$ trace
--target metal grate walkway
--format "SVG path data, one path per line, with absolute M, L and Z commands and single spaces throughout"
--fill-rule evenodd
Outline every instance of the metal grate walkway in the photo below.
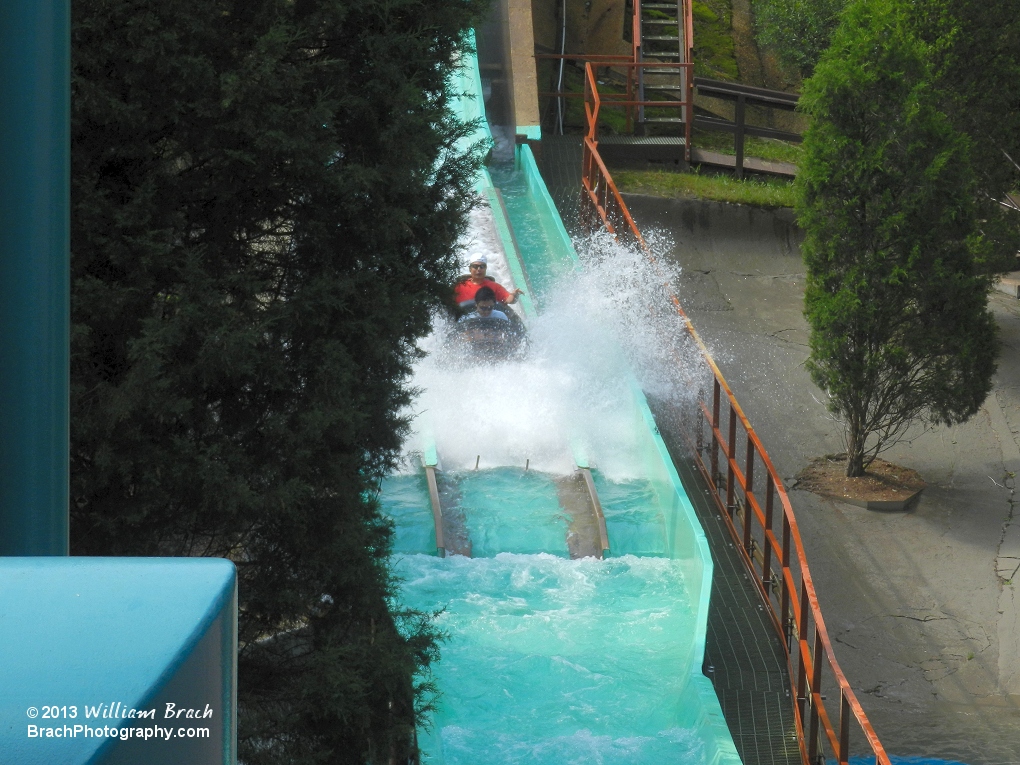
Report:
M 712 680 L 735 745 L 744 765 L 802 765 L 796 734 L 795 718 L 785 651 L 757 590 L 752 583 L 708 488 L 691 457 L 684 455 L 682 440 L 661 407 L 650 401 L 663 437 L 708 539 L 715 567 L 709 608 L 704 671 Z

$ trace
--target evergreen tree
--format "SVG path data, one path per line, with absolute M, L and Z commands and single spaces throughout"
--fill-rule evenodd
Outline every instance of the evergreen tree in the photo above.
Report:
M 377 508 L 377 485 L 399 449 L 406 425 L 398 413 L 410 400 L 406 379 L 431 315 L 455 273 L 454 243 L 464 226 L 478 157 L 455 150 L 466 129 L 451 116 L 445 84 L 483 0 L 75 0 L 73 37 L 72 192 L 72 551 L 79 555 L 227 556 L 239 566 L 239 750 L 244 763 L 396 762 L 411 754 L 414 722 L 429 700 L 413 677 L 435 659 L 437 634 L 427 615 L 399 611 L 387 565 L 391 529 Z
M 1020 15 L 1014 4 L 976 0 L 918 0 L 904 4 L 910 29 L 926 44 L 932 87 L 938 95 L 939 107 L 956 128 L 970 136 L 970 160 L 976 171 L 976 202 L 983 232 L 994 248 L 988 265 L 995 272 L 1015 270 L 1020 246 L 1020 213 L 1002 204 L 1007 194 L 1020 189 Z
M 980 230 L 975 201 L 976 183 L 969 159 L 970 142 L 938 108 L 938 93 L 932 88 L 929 47 L 911 33 L 895 0 L 858 0 L 848 7 L 833 42 L 805 87 L 802 104 L 812 117 L 799 177 L 799 220 L 806 234 L 803 250 L 808 273 L 805 312 L 811 326 L 809 369 L 815 382 L 830 394 L 829 408 L 844 422 L 848 457 L 847 476 L 858 476 L 915 421 L 949 424 L 965 421 L 976 412 L 989 392 L 997 353 L 996 326 L 987 306 L 992 246 Z
M 820 57 L 828 46 L 831 37 L 839 22 L 840 14 L 847 0 L 753 0 L 752 5 L 755 19 L 756 39 L 760 46 L 774 51 L 785 65 L 794 69 L 805 77 L 811 74 Z

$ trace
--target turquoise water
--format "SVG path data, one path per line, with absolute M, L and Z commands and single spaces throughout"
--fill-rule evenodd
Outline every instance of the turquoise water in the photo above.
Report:
M 649 481 L 637 480 L 618 482 L 607 481 L 598 471 L 593 471 L 593 478 L 606 520 L 612 555 L 626 554 L 663 556 L 668 555 L 664 523 L 658 498 Z
M 574 261 L 550 256 L 560 250 L 558 243 L 550 240 L 549 221 L 545 220 L 538 207 L 523 175 L 511 166 L 494 166 L 489 168 L 494 185 L 500 190 L 509 214 L 528 276 L 529 285 L 535 292 L 540 310 L 543 300 L 561 279 L 575 269 Z
M 573 561 L 550 555 L 503 554 L 483 559 L 406 556 L 398 564 L 404 603 L 423 610 L 445 609 L 437 624 L 450 635 L 435 673 L 442 695 L 432 731 L 419 739 L 428 761 L 456 765 L 611 763 L 615 765 L 661 762 L 689 765 L 704 762 L 703 745 L 696 732 L 681 726 L 687 673 L 692 662 L 690 640 L 694 617 L 678 564 L 668 559 L 627 556 L 600 561 L 592 558 Z
M 444 473 L 439 475 L 443 496 L 444 513 L 462 513 L 472 546 L 472 557 L 491 557 L 504 552 L 524 554 L 548 553 L 569 558 L 567 538 L 569 520 L 559 504 L 555 477 L 536 471 L 525 471 L 518 468 L 496 468 L 487 470 Z M 608 480 L 596 470 L 592 475 L 604 511 L 613 555 L 667 556 L 666 534 L 658 497 L 649 482 L 641 480 L 617 482 Z M 395 524 L 394 553 L 431 553 L 436 549 L 434 526 L 424 474 L 390 476 L 383 481 L 382 495 L 383 511 Z
M 382 481 L 380 498 L 383 513 L 394 521 L 393 553 L 434 553 L 436 549 L 435 529 L 424 471 L 413 475 L 390 475 Z
M 430 728 L 417 736 L 427 762 L 451 765 L 602 763 L 621 765 L 739 763 L 709 683 L 700 673 L 710 560 L 700 531 L 688 512 L 645 420 L 617 334 L 605 328 L 614 321 L 616 293 L 581 279 L 576 258 L 525 150 L 521 169 L 489 168 L 503 196 L 529 280 L 523 287 L 536 301 L 539 314 L 530 317 L 531 355 L 493 367 L 449 367 L 436 352 L 416 366 L 413 384 L 422 392 L 416 404 L 418 439 L 408 450 L 435 449 L 444 467 L 438 482 L 449 538 L 469 537 L 472 556 L 436 557 L 425 479 L 401 476 L 383 486 L 382 507 L 398 528 L 394 571 L 401 580 L 400 603 L 418 610 L 439 613 L 436 626 L 448 636 L 433 670 L 441 698 Z M 567 539 L 569 520 L 559 501 L 577 489 L 559 484 L 571 476 L 578 452 L 591 461 L 610 536 L 611 558 L 570 560 Z M 479 418 L 463 417 L 464 392 L 479 400 Z
M 520 553 L 548 553 L 568 558 L 569 552 L 566 540 L 568 521 L 559 505 L 557 489 L 552 476 L 534 471 L 525 471 L 518 468 L 498 468 L 487 470 L 443 474 L 443 486 L 453 500 L 451 509 L 463 512 L 472 547 L 472 557 L 491 557 L 501 552 Z
M 422 476 L 394 476 L 383 482 L 383 509 L 397 524 L 395 571 L 403 580 L 400 597 L 405 605 L 427 611 L 442 610 L 437 626 L 449 635 L 434 675 L 443 697 L 431 731 L 419 735 L 427 762 L 461 765 L 515 763 L 611 763 L 622 765 L 660 762 L 693 765 L 705 762 L 703 739 L 689 726 L 691 699 L 685 700 L 695 618 L 679 563 L 665 557 L 665 536 L 656 494 L 647 481 L 612 482 L 595 472 L 596 484 L 606 512 L 615 557 L 569 561 L 566 542 L 567 524 L 552 475 L 512 467 L 440 475 L 445 513 L 461 512 L 473 543 L 473 558 L 407 554 L 435 549 L 426 486 Z M 653 557 L 623 555 L 631 549 Z
M 399 476 L 383 486 L 383 510 L 395 520 L 402 602 L 411 608 L 442 612 L 437 625 L 450 636 L 433 671 L 443 698 L 431 732 L 420 731 L 419 741 L 429 761 L 453 765 L 483 763 L 605 763 L 643 765 L 665 762 L 689 765 L 705 762 L 705 734 L 692 727 L 701 707 L 691 676 L 697 633 L 691 595 L 681 573 L 684 563 L 670 560 L 661 501 L 650 480 L 608 480 L 598 469 L 592 471 L 607 520 L 612 558 L 570 561 L 567 543 L 568 519 L 560 505 L 557 481 L 569 475 L 522 469 L 543 434 L 552 434 L 567 466 L 571 464 L 568 433 L 591 428 L 604 459 L 634 467 L 633 416 L 629 414 L 630 397 L 610 384 L 578 396 L 550 396 L 550 377 L 518 365 L 511 382 L 515 389 L 532 387 L 542 406 L 511 405 L 505 418 L 500 403 L 517 400 L 494 384 L 499 381 L 484 377 L 473 386 L 486 392 L 487 421 L 498 419 L 500 430 L 450 432 L 447 419 L 432 401 L 425 405 L 434 419 L 435 444 L 442 459 L 458 468 L 438 475 L 445 516 L 464 525 L 472 547 L 472 557 L 436 558 L 425 479 Z M 499 181 L 538 300 L 550 293 L 575 263 L 548 257 L 549 243 L 522 179 L 509 176 Z M 536 357 L 533 367 L 574 378 L 587 372 Z M 597 354 L 581 359 L 604 377 L 620 371 Z M 450 371 L 439 369 L 428 385 L 444 391 Z M 478 454 L 500 467 L 466 470 Z M 503 443 L 520 436 L 530 448 L 518 454 Z M 569 337 L 571 348 L 589 347 L 594 337 Z M 605 416 L 604 407 L 623 408 L 625 415 Z

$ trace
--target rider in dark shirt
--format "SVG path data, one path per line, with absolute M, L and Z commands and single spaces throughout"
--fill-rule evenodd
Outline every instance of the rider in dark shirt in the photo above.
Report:
M 494 290 L 486 285 L 478 289 L 474 296 L 475 306 L 475 311 L 462 317 L 461 320 L 482 319 L 495 319 L 509 322 L 509 318 L 506 313 L 495 309 L 496 303 L 496 295 Z

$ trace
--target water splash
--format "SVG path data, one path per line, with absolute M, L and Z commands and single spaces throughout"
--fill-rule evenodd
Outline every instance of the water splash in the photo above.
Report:
M 482 364 L 466 362 L 455 349 L 443 344 L 450 327 L 448 317 L 436 316 L 434 333 L 421 345 L 427 354 L 415 368 L 412 385 L 421 392 L 413 407 L 415 436 L 408 443 L 409 452 L 422 449 L 427 438 L 433 437 L 445 470 L 529 465 L 534 469 L 560 475 L 573 470 L 573 445 L 580 445 L 594 465 L 616 481 L 641 476 L 641 465 L 636 450 L 632 380 L 651 395 L 664 400 L 689 401 L 703 383 L 695 372 L 704 366 L 693 363 L 696 352 L 682 322 L 667 299 L 677 276 L 662 266 L 653 265 L 639 249 L 619 245 L 606 235 L 598 235 L 575 241 L 584 268 L 564 275 L 537 297 L 542 312 L 528 319 L 529 351 L 525 358 Z M 506 286 L 510 286 L 509 274 L 491 222 L 483 211 L 475 211 L 464 245 L 466 260 L 483 251 L 489 260 L 491 273 Z M 666 248 L 669 242 L 652 237 L 653 247 Z
M 658 398 L 679 403 L 689 401 L 704 380 L 703 366 L 684 319 L 677 312 L 671 297 L 681 294 L 681 270 L 663 256 L 675 248 L 669 232 L 652 230 L 646 233 L 647 253 L 634 243 L 621 243 L 605 232 L 575 237 L 573 243 L 584 268 L 575 278 L 579 288 L 604 319 L 605 330 L 612 334 L 617 344 L 625 350 L 630 367 L 644 391 Z

